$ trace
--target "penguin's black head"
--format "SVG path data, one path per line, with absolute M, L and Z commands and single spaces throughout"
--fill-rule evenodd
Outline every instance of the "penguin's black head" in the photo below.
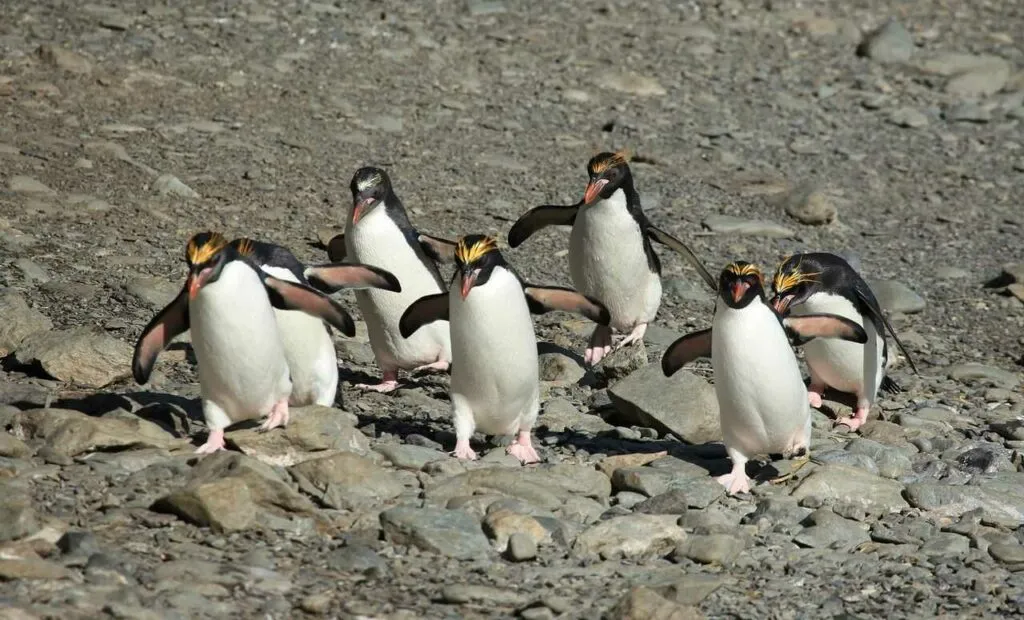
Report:
M 461 293 L 463 300 L 467 297 L 473 287 L 486 283 L 491 273 L 495 267 L 504 264 L 504 260 L 498 248 L 494 237 L 476 234 L 464 236 L 458 240 L 455 252 L 456 273 L 461 277 Z
M 593 204 L 598 198 L 607 199 L 617 190 L 633 183 L 628 163 L 628 154 L 625 150 L 614 153 L 604 152 L 597 154 L 588 162 L 587 169 L 590 180 L 585 192 L 583 204 L 588 205 Z
M 756 299 L 764 299 L 764 287 L 763 276 L 758 266 L 742 261 L 737 261 L 727 265 L 720 275 L 719 282 L 719 295 L 729 308 L 739 309 L 744 308 Z
M 799 254 L 787 257 L 776 271 L 773 278 L 773 291 L 774 295 L 771 302 L 773 306 L 780 315 L 784 315 L 792 305 L 797 305 L 806 301 L 808 297 L 820 288 L 823 270 L 817 261 L 805 254 Z
M 186 245 L 186 261 L 189 266 L 189 274 L 187 284 L 190 299 L 194 299 L 202 287 L 217 280 L 224 266 L 228 262 L 231 252 L 227 239 L 221 234 L 216 232 L 201 232 L 193 236 Z
M 350 184 L 353 200 L 353 208 L 352 212 L 353 224 L 355 224 L 371 210 L 384 202 L 391 190 L 391 182 L 386 172 L 380 168 L 372 167 L 363 167 L 355 173 Z

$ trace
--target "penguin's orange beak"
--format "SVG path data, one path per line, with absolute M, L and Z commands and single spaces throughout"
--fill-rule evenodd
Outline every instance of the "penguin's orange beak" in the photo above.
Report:
M 211 268 L 206 268 L 196 273 L 191 273 L 188 277 L 186 285 L 188 290 L 189 299 L 192 300 L 196 297 L 199 291 L 209 278 L 212 273 Z
M 777 313 L 781 315 L 784 315 L 788 309 L 793 299 L 793 295 L 777 295 L 773 301 L 773 306 Z
M 596 201 L 605 185 L 608 183 L 608 179 L 597 179 L 590 181 L 585 191 L 584 198 L 584 205 L 588 206 Z
M 467 298 L 473 286 L 475 287 L 478 270 L 472 270 L 474 271 L 464 272 L 462 276 L 461 295 L 463 299 Z
M 353 208 L 353 224 L 358 223 L 368 207 L 376 200 L 372 197 L 366 197 L 356 202 Z
M 731 292 L 734 302 L 739 303 L 742 299 L 746 292 L 750 287 L 749 283 L 741 280 L 733 283 L 731 287 Z

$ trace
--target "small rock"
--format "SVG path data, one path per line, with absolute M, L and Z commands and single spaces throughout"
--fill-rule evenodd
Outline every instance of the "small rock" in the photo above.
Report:
M 792 493 L 792 497 L 799 499 L 807 497 L 816 497 L 822 499 L 832 499 L 860 505 L 871 511 L 890 512 L 897 512 L 907 507 L 907 502 L 902 498 L 903 485 L 895 481 L 882 478 L 860 470 L 840 465 L 825 465 L 807 476 Z
M 0 559 L 0 581 L 19 580 L 55 580 L 67 578 L 71 576 L 68 570 L 57 564 L 40 559 L 34 558 L 30 559 Z
M 344 547 L 330 552 L 326 558 L 327 565 L 331 570 L 360 573 L 378 577 L 388 575 L 388 566 L 386 561 L 372 549 L 364 545 L 354 544 L 349 544 Z
M 866 35 L 857 49 L 857 54 L 882 63 L 905 63 L 909 61 L 915 49 L 913 40 L 909 32 L 897 21 L 890 19 L 877 29 Z
M 132 349 L 124 342 L 111 336 L 104 330 L 94 327 L 80 327 L 69 330 L 37 332 L 26 337 L 15 352 L 19 363 L 27 364 L 38 361 L 47 373 L 58 380 L 94 388 L 102 388 L 116 381 L 130 376 Z
M 861 544 L 870 541 L 870 536 L 866 528 L 855 522 L 844 518 L 826 508 L 822 508 L 811 514 L 808 518 L 811 524 L 794 538 L 794 542 L 802 546 L 813 548 L 822 548 L 851 551 Z
M 0 295 L 0 314 L 4 319 L 0 326 L 0 357 L 3 357 L 16 350 L 25 338 L 35 333 L 52 330 L 52 323 L 50 319 L 37 310 L 30 307 L 24 297 L 17 293 L 7 292 Z
M 307 460 L 288 469 L 291 473 L 311 486 L 300 484 L 300 488 L 311 494 L 319 501 L 331 508 L 353 511 L 369 507 L 375 504 L 395 498 L 404 491 L 404 485 L 395 478 L 393 474 L 360 455 L 349 452 L 341 452 L 333 455 Z
M 611 484 L 607 476 L 591 467 L 567 464 L 549 465 L 529 469 L 496 467 L 468 471 L 426 488 L 423 494 L 429 504 L 444 505 L 454 497 L 491 492 L 520 498 L 544 510 L 557 511 L 567 500 L 567 496 L 574 495 L 605 500 L 611 495 Z
M 135 278 L 127 284 L 125 288 L 128 293 L 142 300 L 155 310 L 164 309 L 182 290 L 181 285 L 160 278 L 148 277 Z
M 978 382 L 989 383 L 998 387 L 1009 389 L 1015 388 L 1020 381 L 1018 374 L 998 368 L 977 363 L 968 363 L 954 365 L 948 369 L 948 376 L 952 379 L 964 383 Z
M 649 554 L 662 555 L 674 548 L 686 538 L 684 531 L 677 525 L 678 517 L 674 515 L 632 515 L 611 518 L 590 527 L 578 536 L 573 547 L 574 553 L 579 556 L 591 556 L 596 555 L 606 559 L 647 555 Z
M 324 614 L 328 611 L 333 600 L 333 595 L 329 593 L 321 593 L 307 596 L 300 601 L 299 606 L 301 610 L 307 613 L 315 615 L 320 615 Z
M 731 534 L 695 534 L 690 536 L 679 545 L 674 553 L 674 557 L 684 557 L 703 564 L 717 564 L 725 566 L 729 566 L 745 547 L 745 542 L 741 537 Z
M 1010 564 L 1024 564 L 1024 546 L 1016 543 L 996 543 L 989 546 L 988 551 L 993 558 L 1003 563 Z
M 188 199 L 200 198 L 200 194 L 171 174 L 162 174 L 154 181 L 152 186 L 154 190 L 162 195 L 171 195 Z
M 837 216 L 837 208 L 814 184 L 804 183 L 794 188 L 791 192 L 785 195 L 784 206 L 786 213 L 801 223 L 809 225 L 821 225 L 833 222 Z
M 405 444 L 387 444 L 375 446 L 374 450 L 382 455 L 397 468 L 415 471 L 420 471 L 427 463 L 447 459 L 448 455 L 443 452 L 432 448 Z
M 618 381 L 635 371 L 647 365 L 647 356 L 646 347 L 643 341 L 639 341 L 630 346 L 622 347 L 612 351 L 610 355 L 603 358 L 595 370 L 604 375 L 609 383 Z
M 291 420 L 287 426 L 272 433 L 265 433 L 253 428 L 230 431 L 226 434 L 226 442 L 240 451 L 269 465 L 284 467 L 289 467 L 307 460 L 324 456 L 324 450 L 342 451 L 365 455 L 370 453 L 370 443 L 368 438 L 354 426 L 354 416 L 346 411 L 324 406 L 313 405 L 291 410 Z
M 527 534 L 516 532 L 509 537 L 506 553 L 506 557 L 511 560 L 517 562 L 533 560 L 537 555 L 537 545 L 533 538 Z
M 14 175 L 9 178 L 8 185 L 9 189 L 14 192 L 23 194 L 36 195 L 40 194 L 45 195 L 56 195 L 57 192 L 35 179 L 30 177 L 19 175 Z
M 1001 58 L 989 57 L 992 61 L 972 68 L 950 79 L 945 86 L 945 93 L 967 99 L 977 99 L 991 96 L 1000 91 L 1008 82 L 1010 75 L 1010 64 Z
M 45 440 L 44 446 L 56 454 L 70 457 L 98 449 L 113 449 L 139 446 L 153 448 L 169 449 L 179 444 L 178 440 L 157 425 L 132 415 L 95 417 L 77 411 L 57 408 L 43 408 L 23 411 L 16 417 L 12 431 L 19 437 Z
M 456 584 L 445 586 L 442 591 L 442 598 L 445 602 L 460 604 L 473 602 L 487 604 L 495 606 L 506 606 L 515 607 L 523 605 L 529 598 L 524 595 L 513 591 L 508 588 L 502 588 L 478 585 Z
M 651 364 L 641 369 L 609 388 L 608 393 L 617 410 L 634 425 L 650 427 L 664 433 L 672 433 L 687 443 L 700 444 L 721 439 L 717 398 L 713 387 L 704 379 L 685 370 L 681 370 L 671 377 L 664 377 L 659 364 Z
M 540 380 L 545 381 L 564 383 L 576 383 L 585 376 L 585 370 L 579 360 L 569 354 L 558 351 L 551 351 L 539 354 L 539 362 Z
M 483 522 L 483 529 L 494 541 L 495 547 L 500 551 L 506 550 L 513 536 L 528 536 L 535 546 L 544 543 L 549 543 L 552 539 L 550 531 L 535 518 L 524 514 L 518 514 L 509 510 L 499 509 L 488 512 Z
M 944 115 L 947 121 L 954 122 L 965 122 L 988 123 L 992 118 L 992 114 L 991 110 L 973 101 L 962 101 L 947 109 Z
M 663 493 L 651 497 L 637 504 L 633 508 L 634 512 L 638 514 L 664 514 L 681 515 L 686 514 L 689 505 L 689 501 L 686 495 L 683 491 L 676 489 L 671 489 Z
M 20 539 L 39 530 L 39 525 L 31 498 L 24 490 L 9 483 L 0 483 L 0 542 Z
M 488 556 L 490 552 L 490 545 L 479 524 L 471 515 L 460 511 L 427 507 L 415 508 L 408 506 L 399 506 L 380 513 L 380 521 L 385 534 L 390 541 L 395 544 L 414 546 L 424 550 L 441 554 L 456 559 L 475 559 Z
M 631 454 L 618 455 L 607 457 L 597 465 L 598 470 L 610 477 L 618 468 L 625 468 L 640 467 L 667 455 L 666 451 Z
M 583 414 L 570 402 L 563 398 L 553 398 L 544 403 L 542 412 L 538 420 L 538 426 L 545 427 L 549 431 L 555 433 L 561 433 L 567 430 L 579 429 L 587 417 L 597 418 L 597 416 L 587 416 Z
M 92 64 L 84 57 L 74 52 L 49 44 L 43 44 L 37 49 L 37 53 L 43 62 L 49 65 L 60 69 L 67 72 L 83 75 L 89 75 L 92 71 Z
M 884 280 L 868 279 L 868 283 L 875 295 L 882 309 L 890 313 L 898 313 L 911 314 L 923 311 L 926 306 L 925 300 L 918 294 L 903 283 L 893 280 Z
M 704 616 L 697 608 L 680 604 L 666 599 L 653 590 L 643 586 L 638 586 L 633 588 L 619 601 L 613 609 L 603 616 L 603 620 L 703 620 Z
M 921 128 L 929 125 L 929 119 L 925 114 L 916 109 L 908 107 L 904 107 L 894 110 L 889 117 L 889 122 L 900 127 L 911 128 Z
M 945 532 L 937 532 L 920 548 L 919 553 L 928 557 L 935 557 L 944 559 L 949 558 L 961 557 L 967 554 L 970 548 L 970 542 L 968 538 L 955 533 Z
M 643 76 L 630 72 L 619 73 L 606 71 L 601 73 L 598 83 L 600 86 L 621 92 L 641 96 L 662 96 L 667 94 L 667 90 L 654 78 Z
M 937 516 L 956 518 L 971 510 L 980 509 L 985 520 L 1010 527 L 1017 527 L 1024 523 L 1024 495 L 1017 493 L 1011 494 L 976 486 L 962 485 L 958 486 L 936 483 L 915 483 L 907 486 L 906 495 L 911 505 L 922 510 L 931 511 Z
M 780 224 L 763 220 L 752 220 L 726 215 L 713 215 L 703 219 L 702 226 L 718 234 L 778 238 L 790 238 L 796 234 L 793 230 Z
M 507 9 L 502 2 L 494 0 L 471 0 L 468 4 L 468 9 L 471 16 L 482 16 L 506 13 Z

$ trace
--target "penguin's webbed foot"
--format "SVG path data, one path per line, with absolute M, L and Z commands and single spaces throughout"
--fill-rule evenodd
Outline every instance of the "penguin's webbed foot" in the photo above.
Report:
M 207 441 L 205 443 L 195 450 L 195 454 L 200 454 L 204 455 L 209 454 L 225 449 L 224 429 L 216 429 L 210 431 Z
M 584 356 L 584 361 L 586 365 L 596 365 L 607 355 L 611 352 L 612 344 L 612 335 L 611 328 L 607 326 L 598 325 L 594 330 Z
M 818 409 L 822 407 L 823 399 L 822 395 L 823 391 L 823 388 L 816 390 L 814 386 L 808 388 L 808 399 L 809 403 L 812 408 Z
M 383 393 L 388 393 L 397 389 L 398 387 L 397 377 L 398 375 L 397 371 L 385 371 L 383 373 L 381 382 L 377 384 L 357 384 L 356 388 Z
M 727 492 L 731 495 L 750 492 L 750 486 L 751 480 L 747 475 L 745 471 L 745 465 L 735 466 L 730 473 L 717 477 L 716 480 L 726 488 Z
M 515 457 L 524 465 L 534 463 L 538 463 L 541 459 L 532 445 L 532 440 L 529 431 L 520 431 L 517 437 L 506 449 L 506 453 Z
M 635 326 L 629 335 L 628 335 L 618 343 L 615 348 L 617 350 L 638 341 L 642 341 L 648 326 L 647 323 L 642 323 Z
M 455 450 L 450 454 L 461 460 L 477 460 L 477 453 L 471 448 L 468 438 L 463 440 L 457 440 Z
M 289 418 L 288 398 L 280 400 L 275 404 L 264 422 L 259 429 L 262 433 L 277 427 L 287 425 Z
M 866 423 L 870 407 L 871 406 L 858 406 L 853 416 L 841 419 L 837 421 L 837 425 L 844 425 L 850 428 L 851 431 L 855 431 Z

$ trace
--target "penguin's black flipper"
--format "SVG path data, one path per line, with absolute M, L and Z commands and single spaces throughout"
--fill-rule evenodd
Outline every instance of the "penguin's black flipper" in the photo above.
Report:
M 347 249 L 345 245 L 345 233 L 338 233 L 327 242 L 326 247 L 328 258 L 332 263 L 342 262 L 345 258 L 347 254 Z
M 688 334 L 676 340 L 668 347 L 663 355 L 661 364 L 664 376 L 671 376 L 686 364 L 698 358 L 710 358 L 712 350 L 712 329 L 709 328 Z
M 816 337 L 827 338 L 836 338 L 860 344 L 867 343 L 867 334 L 861 326 L 847 318 L 836 315 L 822 313 L 797 316 L 786 316 L 782 321 L 787 332 L 790 336 L 795 335 L 805 341 Z
M 323 320 L 338 330 L 347 337 L 355 336 L 355 324 L 348 312 L 336 302 L 313 288 L 281 280 L 262 273 L 262 278 L 270 301 L 273 307 L 284 310 L 298 310 Z
M 449 292 L 443 292 L 422 297 L 411 304 L 402 315 L 399 322 L 399 331 L 403 338 L 408 338 L 424 325 L 440 320 L 449 321 Z
M 718 288 L 716 280 L 689 246 L 682 241 L 662 230 L 652 225 L 648 222 L 646 229 L 648 236 L 655 241 L 671 249 L 689 261 L 708 286 L 715 292 Z
M 375 288 L 393 292 L 401 292 L 401 286 L 398 280 L 391 272 L 374 266 L 356 263 L 333 263 L 307 267 L 304 271 L 304 276 L 314 288 L 327 293 L 332 293 L 343 288 L 350 289 L 356 289 Z
M 915 374 L 919 374 L 918 369 L 913 359 L 902 342 L 899 338 L 891 324 L 883 313 L 874 295 L 868 288 L 866 291 L 867 285 L 862 279 L 854 284 L 853 288 L 856 295 L 873 316 L 876 320 L 876 325 L 880 322 L 892 337 L 894 341 L 905 357 Z
M 132 371 L 135 381 L 141 385 L 147 383 L 159 353 L 177 336 L 189 330 L 190 325 L 187 289 L 183 288 L 176 298 L 150 321 L 141 333 L 134 350 L 132 365 Z
M 513 225 L 508 234 L 508 242 L 510 247 L 514 248 L 518 246 L 539 230 L 548 226 L 572 226 L 582 202 L 574 205 L 545 205 L 536 207 L 523 214 Z
M 425 253 L 434 261 L 449 263 L 454 261 L 455 251 L 457 243 L 446 239 L 429 235 L 418 233 L 417 239 Z
M 607 309 L 600 301 L 571 289 L 559 287 L 543 287 L 528 285 L 523 287 L 530 313 L 541 314 L 554 310 L 559 310 L 579 314 L 601 325 L 607 325 L 610 321 L 610 315 Z

